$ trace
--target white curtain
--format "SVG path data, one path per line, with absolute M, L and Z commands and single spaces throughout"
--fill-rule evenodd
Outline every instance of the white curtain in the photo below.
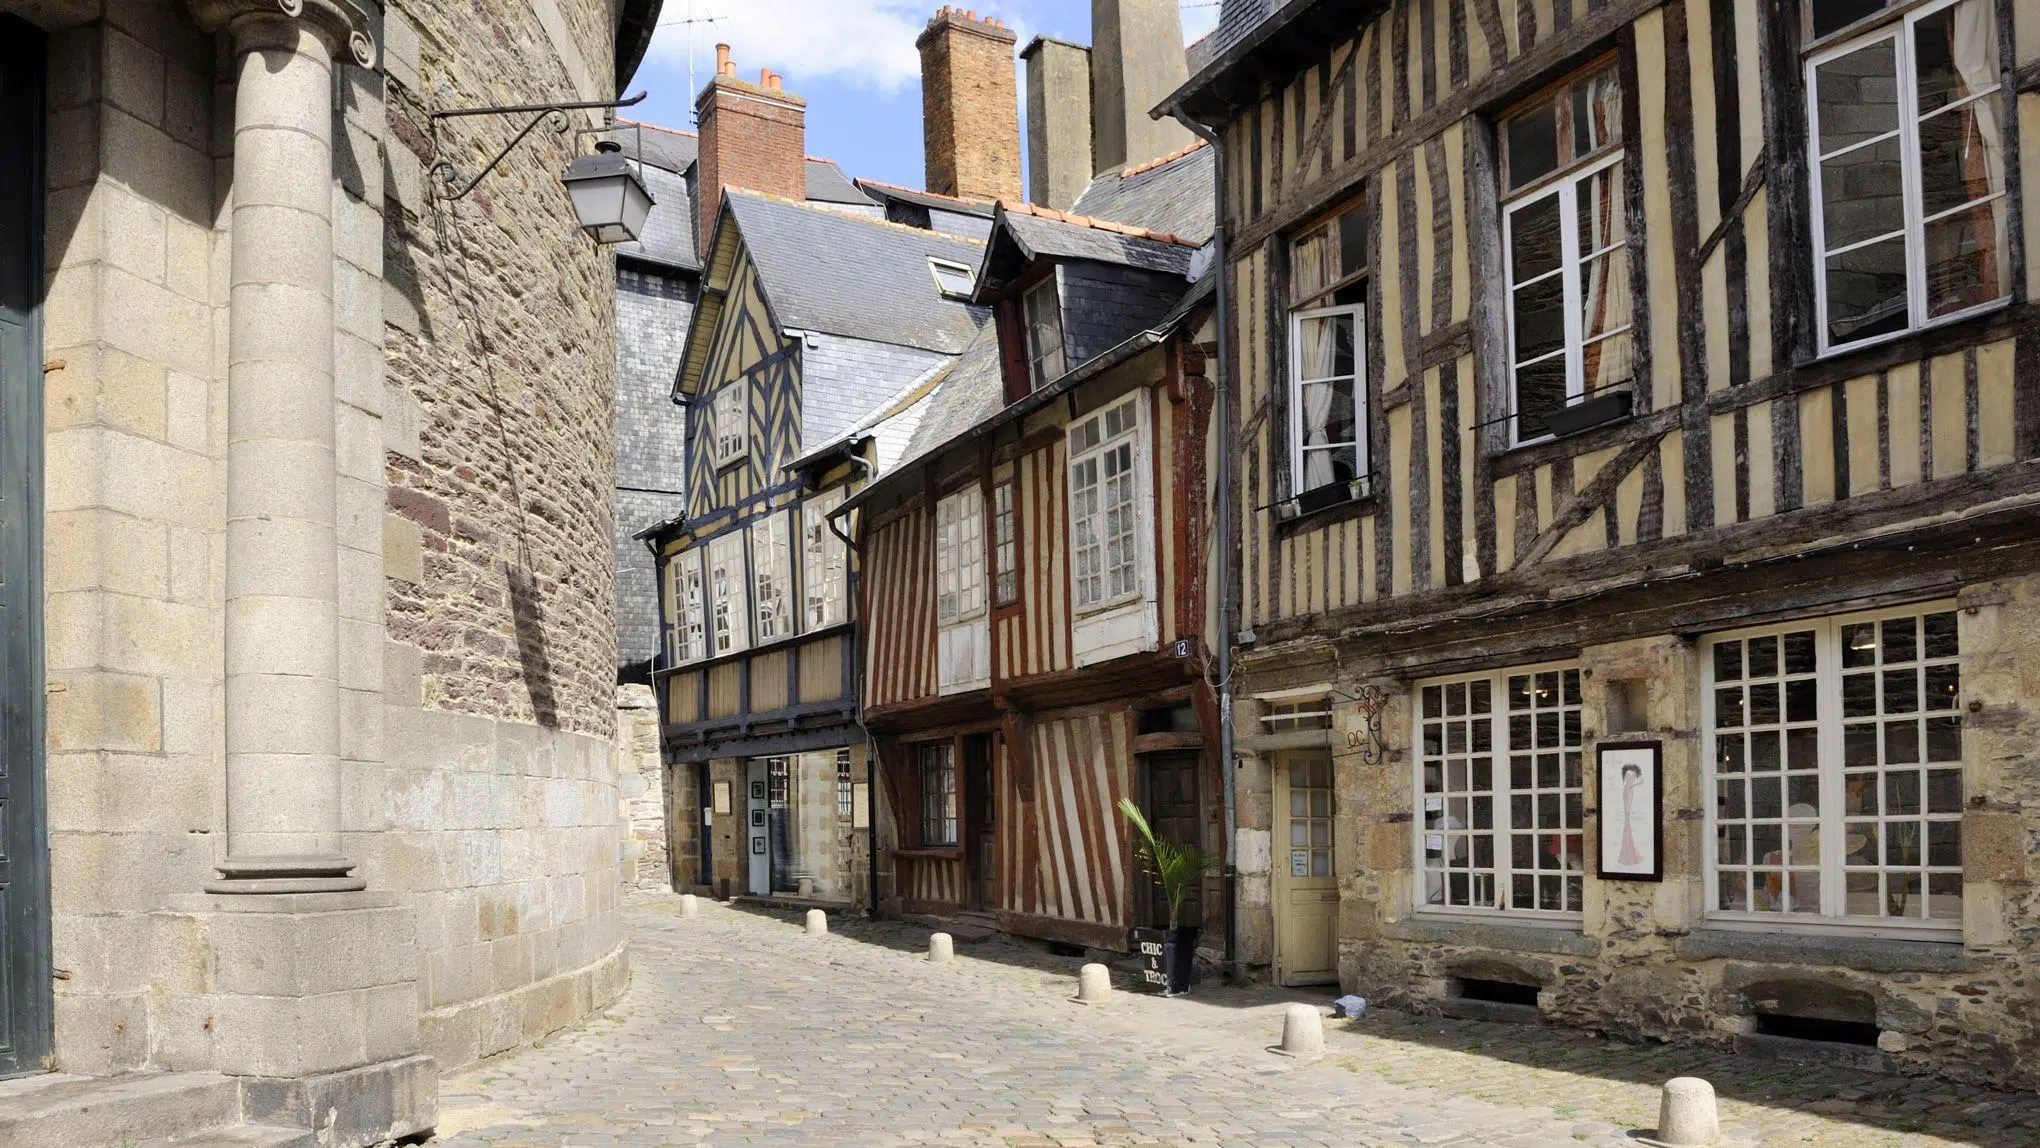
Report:
M 1948 10 L 1951 50 L 1961 83 L 1960 90 L 1949 95 L 1953 100 L 1997 85 L 2000 80 L 1994 6 L 1979 0 L 1966 0 Z M 1980 199 L 2003 191 L 2002 158 L 1994 171 L 1987 153 L 2002 151 L 2000 93 L 1977 99 L 1965 109 L 1948 114 L 1970 116 L 1974 143 L 1965 151 L 1963 167 L 1970 199 Z M 2008 285 L 2000 281 L 2001 253 L 2005 252 L 2006 211 L 2000 206 L 1984 204 L 1974 210 L 1980 282 L 1977 303 L 2003 295 Z

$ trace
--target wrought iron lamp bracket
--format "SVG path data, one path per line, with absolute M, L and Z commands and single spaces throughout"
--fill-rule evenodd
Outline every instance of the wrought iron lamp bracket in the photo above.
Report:
M 1370 765 L 1380 764 L 1387 757 L 1387 747 L 1382 733 L 1383 713 L 1390 699 L 1388 693 L 1371 684 L 1361 686 L 1351 698 L 1361 719 L 1362 728 L 1348 733 L 1348 747 L 1360 748 L 1364 762 Z
M 441 159 L 433 165 L 432 172 L 442 185 L 441 198 L 451 201 L 464 198 L 541 124 L 549 122 L 554 133 L 565 134 L 572 127 L 568 112 L 584 110 L 612 110 L 634 106 L 647 98 L 647 92 L 642 91 L 629 98 L 611 101 L 587 101 L 449 109 L 429 113 L 435 132 L 439 121 L 452 118 L 491 115 L 515 115 L 530 114 L 531 118 L 483 167 L 473 178 L 462 184 L 457 170 L 450 160 Z

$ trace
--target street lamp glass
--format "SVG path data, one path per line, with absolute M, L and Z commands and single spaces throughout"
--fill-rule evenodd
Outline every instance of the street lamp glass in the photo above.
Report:
M 595 154 L 576 157 L 562 177 L 581 228 L 599 244 L 630 242 L 641 234 L 653 200 L 638 175 L 623 158 L 616 143 L 603 140 Z

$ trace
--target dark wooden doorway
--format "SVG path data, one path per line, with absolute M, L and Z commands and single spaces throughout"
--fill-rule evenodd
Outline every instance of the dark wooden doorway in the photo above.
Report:
M 987 912 L 996 911 L 998 904 L 996 836 L 997 799 L 991 735 L 979 734 L 963 738 L 963 787 L 966 806 L 963 836 L 966 883 L 966 910 Z
M 39 321 L 42 286 L 42 155 L 44 38 L 40 32 L 17 18 L 0 14 L 0 1076 L 42 1071 L 51 1046 L 49 895 L 43 785 L 43 663 L 40 502 L 42 373 Z
M 1201 791 L 1203 756 L 1195 751 L 1148 754 L 1141 757 L 1141 807 L 1158 836 L 1167 841 L 1208 847 Z M 1168 925 L 1167 905 L 1159 881 L 1153 876 L 1144 860 L 1135 860 L 1139 871 L 1137 912 L 1142 926 L 1161 929 Z M 1200 880 L 1184 902 L 1181 923 L 1187 927 L 1203 924 L 1202 884 Z

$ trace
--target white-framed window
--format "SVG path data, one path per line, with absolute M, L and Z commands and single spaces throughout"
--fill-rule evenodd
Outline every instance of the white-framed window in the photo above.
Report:
M 967 301 L 972 295 L 975 283 L 975 270 L 969 266 L 961 263 L 929 257 L 928 263 L 940 293 L 947 298 Z
M 710 656 L 718 656 L 745 649 L 749 646 L 748 585 L 745 566 L 745 536 L 743 530 L 732 530 L 708 540 L 708 587 Z
M 949 693 L 985 685 L 989 679 L 989 641 L 986 611 L 986 580 L 985 511 L 982 487 L 973 482 L 938 501 L 936 508 L 935 555 L 938 638 L 938 688 Z
M 1415 797 L 1418 804 L 1415 853 L 1422 878 L 1419 909 L 1462 911 L 1506 911 L 1530 916 L 1571 917 L 1582 907 L 1584 866 L 1582 822 L 1583 784 L 1580 672 L 1575 665 L 1548 665 L 1418 683 L 1416 713 Z
M 958 843 L 958 794 L 952 742 L 944 741 L 922 745 L 919 750 L 920 809 L 920 844 L 924 847 L 949 847 Z
M 1269 732 L 1285 732 L 1297 730 L 1329 730 L 1332 726 L 1331 703 L 1329 697 L 1321 697 L 1269 702 L 1260 720 Z
M 1956 608 L 1947 603 L 1800 622 L 1713 636 L 1703 643 L 1703 752 L 1708 799 L 1707 903 L 1711 916 L 1770 925 L 1847 925 L 1903 935 L 1960 932 L 1963 899 L 1960 827 L 1965 795 L 1961 741 L 1959 641 Z
M 844 622 L 847 610 L 847 547 L 828 522 L 828 514 L 844 502 L 845 492 L 841 487 L 813 496 L 802 505 L 802 549 L 803 625 L 810 632 Z
M 739 379 L 723 385 L 715 394 L 711 403 L 710 431 L 713 441 L 713 460 L 719 466 L 744 458 L 748 450 L 748 380 Z
M 669 601 L 673 611 L 672 655 L 674 664 L 683 664 L 707 657 L 707 598 L 703 575 L 703 555 L 697 550 L 687 550 L 669 558 L 667 564 Z
M 1805 63 L 1814 213 L 1815 291 L 1821 353 L 1874 342 L 2003 303 L 2010 293 L 2004 117 L 1996 5 L 1989 0 L 1940 0 L 1905 12 L 1879 27 L 1813 52 Z M 1825 20 L 1846 20 L 1869 5 L 1816 5 L 1811 14 L 1815 29 Z
M 1015 484 L 1009 480 L 996 484 L 993 489 L 993 599 L 995 605 L 1008 605 L 1018 600 L 1017 539 L 1015 513 Z
M 1624 216 L 1621 85 L 1612 60 L 1563 82 L 1502 121 L 1500 132 L 1503 169 L 1503 254 L 1509 327 L 1513 442 L 1528 442 L 1551 434 L 1550 416 L 1563 408 L 1619 389 L 1634 382 L 1634 356 L 1628 254 Z
M 1145 453 L 1140 444 L 1142 392 L 1137 392 L 1071 425 L 1068 432 L 1072 593 L 1078 612 L 1103 609 L 1139 598 L 1143 590 L 1143 525 L 1147 518 L 1139 472 Z
M 1365 302 L 1367 289 L 1368 217 L 1363 204 L 1353 202 L 1304 228 L 1289 241 L 1290 348 L 1290 460 L 1296 494 L 1359 482 L 1361 493 L 1369 471 L 1365 363 Z
M 1025 326 L 1025 347 L 1031 389 L 1038 389 L 1060 378 L 1065 372 L 1065 347 L 1062 327 L 1057 276 L 1053 274 L 1026 290 L 1023 296 L 1022 307 Z
M 852 819 L 855 811 L 855 783 L 852 771 L 852 760 L 850 748 L 845 747 L 835 750 L 834 758 L 837 816 L 841 819 Z
M 749 528 L 752 552 L 753 600 L 756 618 L 755 639 L 761 643 L 788 637 L 794 633 L 795 622 L 792 610 L 793 595 L 791 586 L 790 513 L 782 511 L 769 514 L 754 521 Z

